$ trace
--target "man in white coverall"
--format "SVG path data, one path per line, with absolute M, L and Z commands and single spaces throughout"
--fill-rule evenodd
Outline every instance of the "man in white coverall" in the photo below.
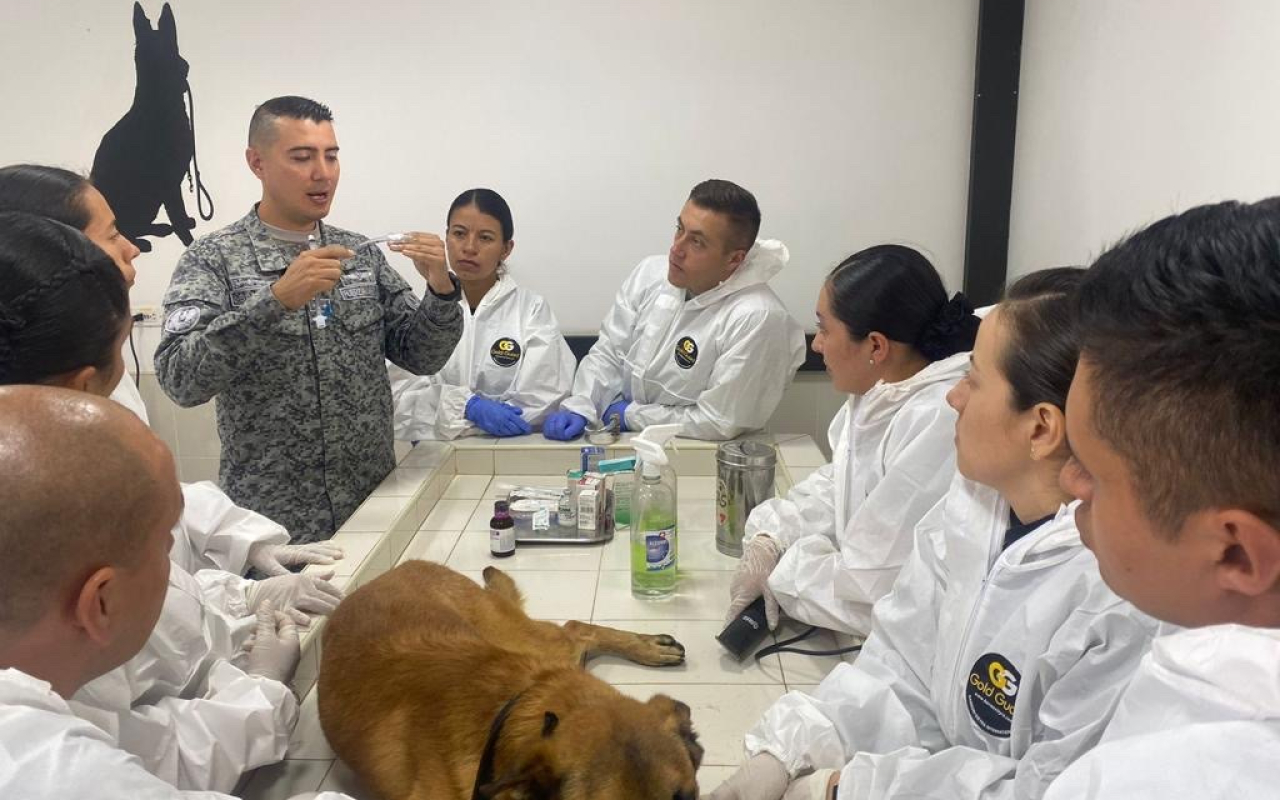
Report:
M 675 238 L 667 255 L 645 258 L 626 280 L 601 326 L 597 342 L 578 367 L 572 394 L 542 426 L 547 439 L 570 440 L 581 433 L 589 421 L 618 419 L 622 430 L 638 431 L 652 424 L 679 423 L 682 437 L 709 440 L 725 440 L 766 425 L 804 356 L 804 334 L 767 283 L 788 261 L 787 248 L 777 240 L 756 240 L 761 218 L 755 198 L 748 191 L 726 180 L 707 180 L 695 186 L 678 217 Z
M 1099 745 L 1064 772 L 1046 794 L 1046 800 L 1135 800 L 1139 798 L 1260 800 L 1280 797 L 1280 419 L 1276 405 L 1280 367 L 1280 197 L 1248 205 L 1229 203 L 1200 207 L 1155 223 L 1098 258 L 1079 294 L 1086 339 L 1071 393 L 1068 432 L 1078 460 L 1063 470 L 1063 485 L 1082 499 L 1077 515 L 1083 540 L 1095 552 L 1103 578 L 1119 594 L 1157 618 L 1187 628 L 1164 631 L 1140 665 Z
M 83 685 L 128 661 L 147 639 L 165 601 L 171 533 L 183 503 L 171 456 L 162 443 L 135 417 L 109 401 L 83 393 L 48 387 L 17 386 L 0 389 L 0 469 L 7 477 L 0 485 L 0 546 L 7 555 L 0 563 L 0 765 L 0 797 L 39 800 L 90 797 L 106 800 L 227 799 L 227 794 L 179 791 L 148 772 L 99 728 L 75 716 L 65 701 Z M 269 647 L 257 656 L 265 663 L 274 659 Z M 324 800 L 338 800 L 343 795 L 327 794 Z

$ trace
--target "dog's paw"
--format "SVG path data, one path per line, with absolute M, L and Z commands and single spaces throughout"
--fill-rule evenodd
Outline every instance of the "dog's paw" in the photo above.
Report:
M 673 637 L 666 634 L 659 635 L 642 635 L 644 646 L 643 660 L 637 659 L 640 663 L 651 666 L 676 666 L 685 663 L 685 647 Z

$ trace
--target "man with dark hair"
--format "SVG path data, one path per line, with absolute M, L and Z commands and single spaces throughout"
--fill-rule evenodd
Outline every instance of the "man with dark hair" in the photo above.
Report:
M 579 366 L 572 395 L 542 426 L 546 437 L 565 441 L 580 435 L 589 420 L 618 421 L 621 430 L 638 431 L 652 424 L 677 423 L 685 437 L 720 441 L 765 426 L 804 356 L 804 334 L 767 283 L 788 262 L 787 248 L 777 240 L 756 240 L 762 216 L 752 193 L 726 180 L 707 180 L 695 186 L 677 219 L 675 237 L 667 255 L 645 258 L 624 283 L 601 327 L 598 340 Z
M 329 108 L 301 97 L 278 97 L 263 103 L 252 116 L 246 160 L 262 186 L 262 199 L 243 219 L 194 243 L 179 262 L 166 295 L 164 333 L 155 358 L 158 378 L 166 393 L 181 406 L 193 406 L 217 397 L 218 429 L 222 444 L 220 478 L 223 489 L 238 503 L 286 525 L 295 543 L 328 539 L 394 467 L 391 394 L 383 357 L 416 374 L 431 374 L 445 364 L 461 334 L 460 287 L 446 267 L 444 244 L 436 235 L 415 232 L 390 248 L 411 258 L 429 289 L 421 303 L 376 247 L 355 248 L 365 237 L 325 224 L 339 180 L 338 146 Z
M 1079 294 L 1086 340 L 1068 403 L 1067 430 L 1076 459 L 1063 470 L 1062 485 L 1083 501 L 1076 514 L 1084 542 L 1095 552 L 1103 578 L 1115 592 L 1156 618 L 1187 628 L 1156 639 L 1129 685 L 1100 745 L 1061 775 L 1045 799 L 1161 797 L 1275 798 L 1280 760 L 1280 384 L 1280 198 L 1252 204 L 1228 203 L 1199 207 L 1154 224 L 1098 257 Z

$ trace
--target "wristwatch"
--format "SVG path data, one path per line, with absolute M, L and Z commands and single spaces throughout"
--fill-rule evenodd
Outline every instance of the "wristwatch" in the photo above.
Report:
M 448 273 L 453 288 L 452 291 L 446 294 L 438 294 L 432 287 L 428 281 L 427 288 L 436 298 L 449 302 L 455 302 L 461 299 L 462 295 L 461 284 L 456 276 L 452 272 Z

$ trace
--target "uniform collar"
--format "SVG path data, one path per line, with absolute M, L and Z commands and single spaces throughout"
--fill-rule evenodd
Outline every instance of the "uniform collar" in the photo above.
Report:
M 894 414 L 922 389 L 940 383 L 955 383 L 963 377 L 969 362 L 969 352 L 963 352 L 929 364 L 914 375 L 904 380 L 892 383 L 880 381 L 861 397 L 853 396 L 849 401 L 851 410 L 858 409 L 860 421 L 864 423 L 876 421 Z
M 485 295 L 475 310 L 474 316 L 478 316 L 488 309 L 494 307 L 502 302 L 504 298 L 513 293 L 517 287 L 515 283 L 508 274 L 502 274 Z M 466 304 L 465 292 L 463 297 L 460 301 L 465 308 L 465 313 L 471 313 L 470 308 Z
M 293 245 L 274 238 L 258 214 L 258 203 L 251 210 L 242 221 L 246 229 L 258 271 L 262 273 L 283 273 L 292 261 L 291 252 Z M 322 220 L 317 223 L 316 234 L 319 242 L 324 243 L 330 240 L 326 224 Z M 355 258 L 346 263 L 355 262 Z M 344 272 L 348 267 L 344 263 Z

